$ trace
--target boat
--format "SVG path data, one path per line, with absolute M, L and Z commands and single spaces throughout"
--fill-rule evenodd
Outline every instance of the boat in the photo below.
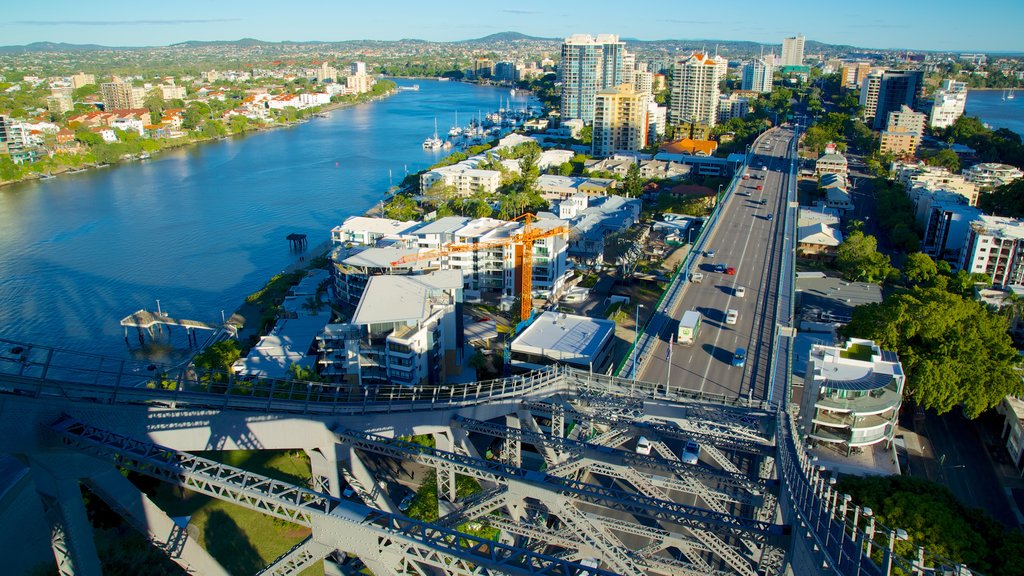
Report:
M 419 91 L 421 87 L 417 84 L 413 84 L 415 85 L 407 86 L 401 86 L 397 87 L 397 90 L 402 91 Z
M 425 139 L 422 145 L 424 149 L 434 150 L 438 149 L 442 147 L 444 143 L 437 135 L 437 123 L 435 117 L 434 124 L 434 132 L 432 136 Z
M 511 88 L 513 89 L 510 89 L 510 95 L 513 99 L 516 95 L 516 91 L 515 88 Z
M 143 152 L 139 154 L 138 159 L 141 160 L 146 160 L 151 158 L 151 154 L 148 152 Z
M 458 124 L 458 113 L 456 110 L 455 117 L 455 125 L 450 129 L 448 133 L 450 137 L 457 137 L 461 135 L 463 131 L 461 127 Z

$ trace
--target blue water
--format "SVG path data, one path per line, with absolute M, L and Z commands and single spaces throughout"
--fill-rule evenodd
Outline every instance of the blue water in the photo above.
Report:
M 460 123 L 467 124 L 473 114 L 497 109 L 509 90 L 455 83 L 418 80 L 420 92 L 402 91 L 382 101 L 333 111 L 329 118 L 163 153 L 149 160 L 0 188 L 0 337 L 117 356 L 141 354 L 127 349 L 118 320 L 140 308 L 155 309 L 158 298 L 162 309 L 174 317 L 219 323 L 222 309 L 229 316 L 249 294 L 298 258 L 284 238 L 294 232 L 307 234 L 311 248 L 329 238 L 329 229 L 380 201 L 389 187 L 389 169 L 396 184 L 406 175 L 431 165 L 445 153 L 422 150 L 422 140 L 433 132 L 436 116 L 439 132 L 447 133 L 458 110 Z M 149 350 L 142 354 L 168 361 L 182 356 L 182 350 Z M 517 108 L 528 104 L 521 95 L 512 101 Z
M 1016 90 L 1014 100 L 1002 100 L 1004 91 L 990 90 L 983 91 L 973 90 L 968 93 L 965 110 L 966 115 L 979 117 L 984 123 L 989 124 L 993 129 L 1007 128 L 1024 137 L 1024 90 Z

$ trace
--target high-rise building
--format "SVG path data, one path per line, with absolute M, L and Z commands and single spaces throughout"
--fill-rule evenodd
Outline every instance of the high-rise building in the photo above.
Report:
M 967 90 L 966 83 L 949 80 L 943 80 L 941 88 L 936 91 L 933 105 L 929 117 L 929 125 L 933 128 L 945 128 L 952 125 L 964 113 L 967 96 Z
M 767 93 L 771 92 L 774 69 L 773 63 L 767 59 L 763 58 L 756 58 L 742 65 L 742 89 L 762 93 Z
M 867 105 L 865 108 L 865 118 L 873 118 L 872 128 L 876 130 L 883 129 L 888 119 L 889 112 L 899 111 L 904 104 L 912 109 L 917 109 L 919 92 L 923 84 L 923 71 L 897 71 L 887 70 L 878 77 L 877 101 L 873 114 L 869 114 Z M 870 74 L 864 81 L 870 83 L 874 74 Z M 865 100 L 865 93 L 861 98 L 863 104 Z
M 337 82 L 337 69 L 330 65 L 328 61 L 323 61 L 318 68 L 316 77 L 319 82 Z
M 51 88 L 51 96 L 46 99 L 47 107 L 50 112 L 54 114 L 62 114 L 68 112 L 73 108 L 72 87 L 68 86 L 63 86 L 59 87 Z
M 494 64 L 494 79 L 501 82 L 514 82 L 518 80 L 518 67 L 516 63 L 511 61 L 500 61 Z
M 350 68 L 350 75 L 367 75 L 367 70 L 365 62 L 356 61 L 351 63 Z
M 71 85 L 73 89 L 77 89 L 87 85 L 94 84 L 96 83 L 94 75 L 80 72 L 70 76 Z
M 594 121 L 594 110 L 598 91 L 623 84 L 627 74 L 624 69 L 625 43 L 620 42 L 617 35 L 599 35 L 595 38 L 589 35 L 577 34 L 565 39 L 562 46 L 561 59 L 558 71 L 562 83 L 561 100 L 561 120 L 579 119 L 589 124 Z
M 475 78 L 490 78 L 493 74 L 494 61 L 488 58 L 477 58 L 474 62 L 473 72 Z
M 720 91 L 719 87 L 721 66 L 720 61 L 725 59 L 694 51 L 689 57 L 676 61 L 671 93 L 670 121 L 676 124 L 687 123 L 695 123 L 713 127 L 717 120 L 717 109 Z
M 882 76 L 882 71 L 873 71 L 866 76 L 862 82 L 859 103 L 863 111 L 862 118 L 866 123 L 870 124 L 876 114 L 878 99 Z
M 145 89 L 141 87 L 135 87 L 116 78 L 111 82 L 101 84 L 101 94 L 105 111 L 142 108 L 145 97 Z
M 733 118 L 745 118 L 749 113 L 749 98 L 739 96 L 735 93 L 727 94 L 720 95 L 719 99 L 717 119 L 719 123 L 725 122 Z
M 969 273 L 985 274 L 990 277 L 993 286 L 1002 287 L 1024 283 L 1024 221 L 1003 217 L 981 215 L 970 223 L 970 229 L 960 254 L 959 268 Z
M 880 145 L 880 152 L 884 154 L 891 153 L 897 156 L 911 156 L 915 155 L 923 137 L 926 120 L 926 114 L 915 112 L 904 104 L 900 110 L 889 113 L 886 128 L 881 134 Z
M 803 66 L 805 38 L 801 33 L 793 37 L 783 39 L 781 58 L 781 66 Z
M 859 62 L 844 62 L 841 69 L 841 83 L 844 88 L 860 88 L 864 79 L 872 70 L 872 66 L 870 62 Z
M 647 115 L 649 99 L 648 95 L 637 92 L 631 84 L 623 84 L 617 87 L 603 90 L 596 95 L 592 145 L 592 154 L 597 157 L 609 156 L 619 151 L 637 151 L 646 146 L 649 126 Z

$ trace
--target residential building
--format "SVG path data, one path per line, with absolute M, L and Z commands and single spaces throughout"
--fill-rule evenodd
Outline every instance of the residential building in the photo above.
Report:
M 359 61 L 355 61 L 350 64 L 350 68 L 349 75 L 353 76 L 366 75 L 368 74 L 367 69 L 365 62 Z
M 1001 432 L 1001 440 L 1005 440 L 1005 447 L 1016 470 L 1024 472 L 1024 400 L 1011 396 L 1006 396 L 995 410 L 1004 417 L 1004 423 Z
M 1024 176 L 1024 172 L 1013 166 L 1005 164 L 993 163 L 980 163 L 963 170 L 963 177 L 968 181 L 974 184 L 979 188 L 984 190 L 1008 184 Z
M 604 373 L 611 361 L 610 352 L 614 341 L 615 325 L 613 321 L 573 315 L 551 311 L 545 311 L 534 319 L 532 323 L 520 332 L 510 344 L 511 352 L 511 365 L 513 369 L 527 371 L 558 363 L 568 364 L 576 368 Z
M 967 83 L 947 79 L 942 82 L 941 88 L 936 91 L 933 104 L 929 116 L 929 126 L 935 129 L 949 127 L 964 113 L 967 96 Z
M 718 147 L 718 142 L 710 140 L 696 140 L 688 138 L 683 139 L 661 145 L 658 151 L 668 154 L 678 154 L 702 156 L 713 156 Z
M 888 113 L 901 110 L 902 105 L 914 109 L 918 109 L 919 93 L 923 86 L 923 72 L 918 70 L 907 70 L 899 71 L 887 70 L 881 74 L 880 83 L 878 87 L 877 100 L 873 116 L 872 128 L 876 130 L 882 130 L 888 119 Z
M 625 43 L 619 41 L 618 35 L 602 34 L 595 37 L 584 34 L 576 34 L 565 39 L 561 48 L 561 60 L 558 70 L 561 83 L 561 116 L 562 120 L 579 119 L 590 125 L 594 121 L 596 98 L 598 91 L 623 84 L 631 73 L 625 69 Z
M 648 102 L 648 133 L 649 143 L 652 144 L 661 141 L 666 132 L 667 118 L 667 107 L 659 105 L 652 101 Z
M 719 96 L 718 109 L 717 119 L 720 124 L 734 118 L 745 118 L 749 113 L 749 99 L 734 93 Z
M 881 443 L 887 448 L 891 448 L 896 429 L 905 378 L 902 366 L 895 352 L 885 351 L 870 340 L 851 338 L 844 347 L 815 345 L 811 348 L 805 377 L 801 411 L 801 424 L 805 438 L 815 443 L 832 445 L 848 456 L 855 450 Z
M 509 83 L 518 81 L 518 67 L 516 63 L 511 61 L 500 61 L 495 63 L 493 76 L 496 81 Z
M 895 179 L 903 183 L 909 196 L 916 189 L 923 189 L 931 191 L 942 190 L 960 195 L 965 199 L 964 203 L 971 206 L 977 205 L 978 195 L 978 186 L 964 176 L 950 173 L 945 167 L 928 166 L 922 162 L 915 163 L 897 162 L 894 166 Z
M 859 103 L 862 109 L 862 118 L 870 127 L 876 115 L 878 105 L 878 101 L 882 80 L 883 70 L 873 70 L 862 79 Z
M 645 69 L 640 70 L 634 70 L 633 77 L 633 86 L 638 93 L 651 96 L 651 101 L 653 104 L 654 83 L 653 79 L 655 75 Z
M 14 164 L 33 163 L 39 158 L 40 148 L 32 140 L 29 130 L 23 122 L 16 122 L 8 116 L 0 114 L 0 154 L 8 154 Z
M 717 123 L 717 109 L 719 97 L 719 85 L 722 78 L 720 61 L 726 60 L 719 56 L 713 57 L 705 53 L 695 52 L 689 56 L 675 62 L 674 75 L 671 92 L 671 105 L 669 111 L 669 120 L 674 123 L 698 123 L 712 128 Z
M 135 87 L 131 83 L 123 82 L 116 78 L 111 82 L 101 84 L 101 95 L 105 111 L 128 109 L 137 109 L 143 107 L 145 98 L 145 90 L 141 87 Z
M 904 104 L 899 111 L 889 112 L 886 128 L 881 134 L 880 143 L 880 154 L 892 154 L 897 157 L 915 156 L 922 139 L 927 117 L 922 113 L 915 112 Z
M 834 145 L 830 145 L 822 156 L 817 159 L 815 163 L 815 176 L 819 177 L 825 174 L 834 174 L 846 177 L 848 172 L 848 162 L 845 156 L 841 153 L 837 152 Z
M 331 240 L 333 245 L 351 244 L 367 246 L 373 246 L 382 240 L 397 240 L 402 239 L 404 234 L 421 225 L 418 221 L 401 221 L 384 218 L 376 218 L 360 216 L 349 216 L 342 225 L 331 228 Z
M 70 77 L 71 86 L 74 91 L 84 86 L 97 83 L 93 74 L 86 74 L 79 72 Z
M 1024 221 L 1001 217 L 982 215 L 970 222 L 966 240 L 960 254 L 960 263 L 959 268 L 970 273 L 984 274 L 990 278 L 994 287 L 1004 287 L 1016 284 L 1024 284 Z
M 317 365 L 320 375 L 333 382 L 356 382 L 363 386 L 378 384 L 437 387 L 445 383 L 447 375 L 458 371 L 462 363 L 462 274 L 455 270 L 444 270 L 416 276 L 383 275 L 371 277 L 350 322 L 342 324 L 327 324 L 316 337 Z
M 820 187 L 825 191 L 825 206 L 829 208 L 841 211 L 849 211 L 854 209 L 852 198 L 848 190 L 846 178 L 838 174 L 825 174 L 820 177 L 819 181 Z
M 337 68 L 331 66 L 329 62 L 325 60 L 326 61 L 321 62 L 317 70 L 316 77 L 317 81 L 322 83 L 325 82 L 337 82 L 338 72 Z
M 616 185 L 616 180 L 608 178 L 576 177 L 549 174 L 541 174 L 536 183 L 537 189 L 543 198 L 549 201 L 557 201 L 582 193 L 592 197 L 599 196 L 606 196 Z
M 163 100 L 167 100 L 184 99 L 186 96 L 186 88 L 183 86 L 175 85 L 172 79 L 171 81 L 158 86 Z
M 72 87 L 69 86 L 51 87 L 51 94 L 46 101 L 49 112 L 59 115 L 71 111 L 73 108 Z
M 971 222 L 979 218 L 983 214 L 978 208 L 967 205 L 962 201 L 934 201 L 929 203 L 922 219 L 924 231 L 920 248 L 922 252 L 931 256 L 936 260 L 943 260 L 950 263 L 955 268 L 959 266 L 960 253 L 967 239 Z
M 801 34 L 784 39 L 782 44 L 781 61 L 780 66 L 802 66 L 804 58 L 805 37 Z
M 822 222 L 798 226 L 797 239 L 797 255 L 802 258 L 826 262 L 834 260 L 839 246 L 843 241 L 843 237 L 837 226 L 831 226 Z
M 623 84 L 616 87 L 602 90 L 597 93 L 596 99 L 592 143 L 592 156 L 605 157 L 621 151 L 638 151 L 646 146 L 648 138 L 648 126 L 647 110 L 650 96 L 636 91 L 631 84 Z
M 762 93 L 768 93 L 772 91 L 774 69 L 773 62 L 763 58 L 755 58 L 745 63 L 742 68 L 742 89 Z
M 453 187 L 456 193 L 462 196 L 469 196 L 479 191 L 490 193 L 496 192 L 501 183 L 501 172 L 496 170 L 482 169 L 475 168 L 484 159 L 480 157 L 474 157 L 453 165 L 440 167 L 427 171 L 420 176 L 420 190 L 426 192 L 436 183 L 441 182 L 445 185 Z
M 840 70 L 842 86 L 848 89 L 853 89 L 860 88 L 864 80 L 873 69 L 872 64 L 869 62 L 858 61 L 860 62 L 844 62 Z

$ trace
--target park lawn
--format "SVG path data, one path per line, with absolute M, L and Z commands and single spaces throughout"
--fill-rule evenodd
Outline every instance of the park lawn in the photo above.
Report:
M 189 533 L 231 574 L 249 574 L 257 572 L 311 533 L 309 529 L 240 506 L 186 490 L 160 483 L 151 498 L 172 517 L 191 515 Z M 302 451 L 208 451 L 196 455 L 301 486 L 307 486 L 311 476 L 308 458 Z M 324 573 L 322 563 L 317 563 L 301 573 L 304 576 L 319 576 Z

